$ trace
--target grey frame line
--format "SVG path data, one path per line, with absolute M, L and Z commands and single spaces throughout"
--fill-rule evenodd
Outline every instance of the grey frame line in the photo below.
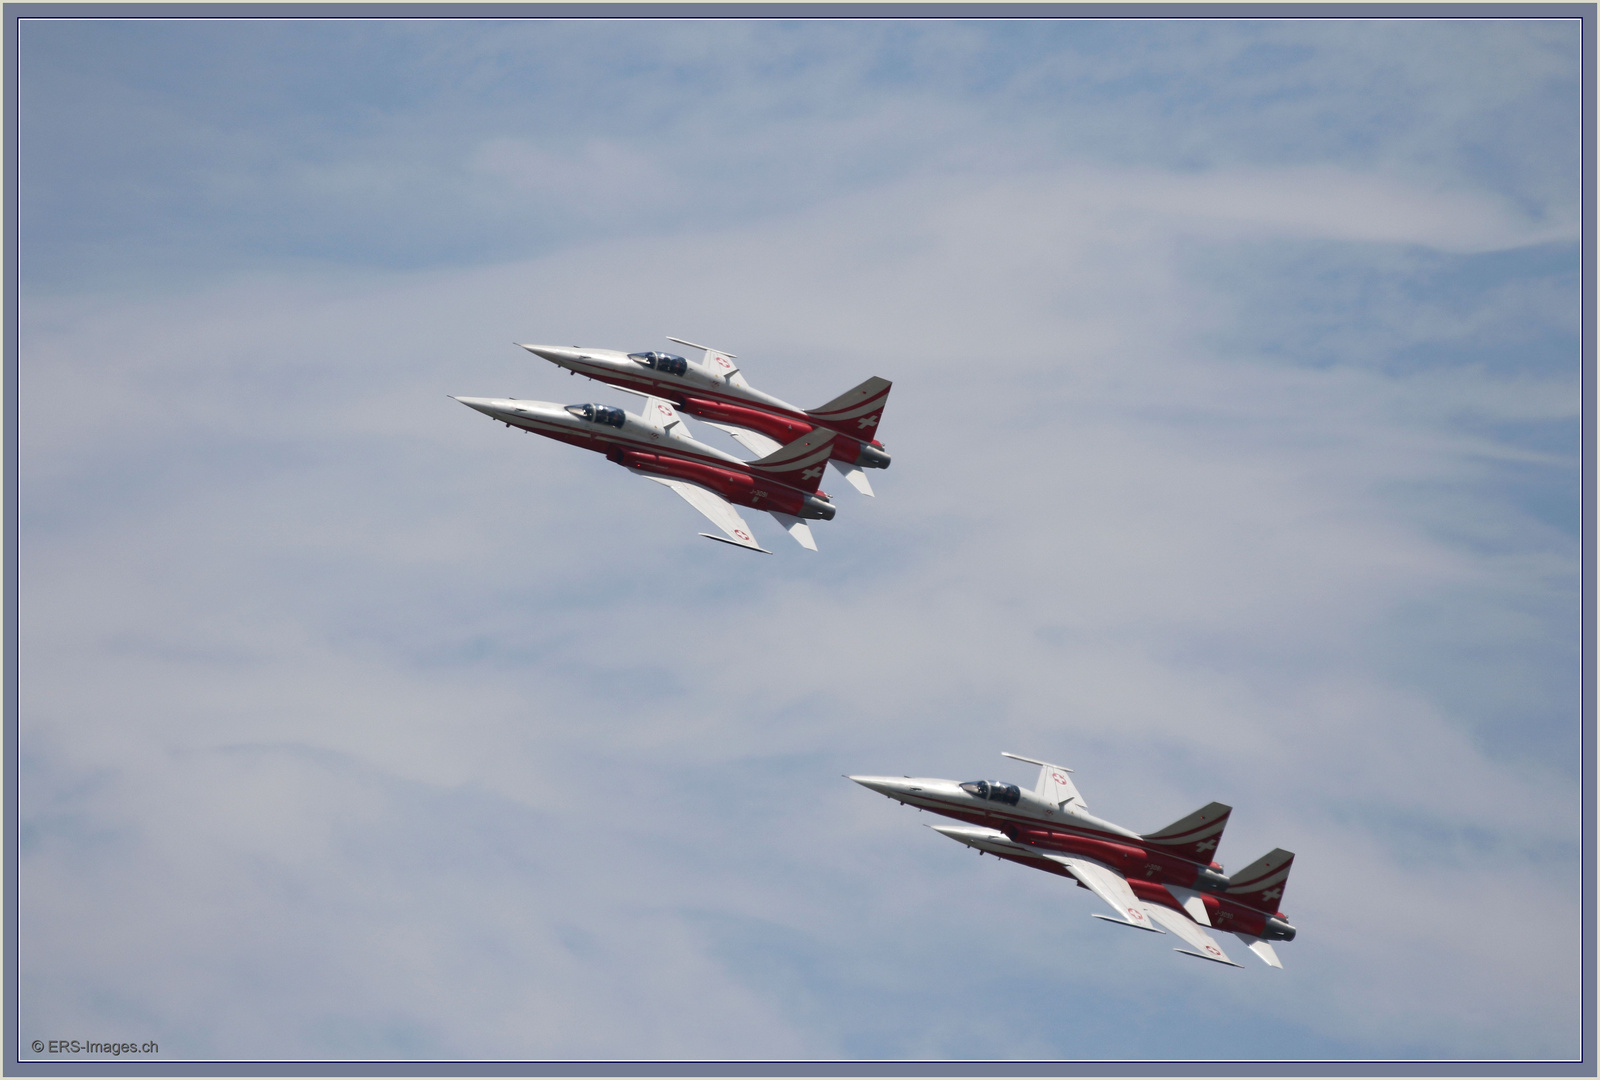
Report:
M 579 3 L 238 3 L 5 3 L 4 56 L 11 79 L 6 113 L 4 415 L 4 731 L 6 807 L 11 819 L 4 836 L 5 883 L 4 1073 L 19 1076 L 1018 1076 L 1594 1076 L 1596 1058 L 1596 954 L 1595 857 L 1595 637 L 1596 509 L 1591 486 L 1595 481 L 1596 271 L 1595 113 L 1596 3 L 1566 3 L 1200 3 L 618 3 Z M 1196 20 L 1575 19 L 1581 22 L 1581 438 L 1581 719 L 1580 901 L 1582 908 L 1581 1058 L 1571 1060 L 926 1060 L 402 1060 L 366 1059 L 125 1061 L 96 1059 L 49 1062 L 19 1059 L 19 867 L 18 564 L 19 206 L 19 23 L 25 19 L 211 20 L 322 19 L 479 21 L 520 19 L 913 20 Z

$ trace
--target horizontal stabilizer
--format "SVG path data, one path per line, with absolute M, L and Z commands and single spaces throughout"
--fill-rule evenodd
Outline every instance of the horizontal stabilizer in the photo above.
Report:
M 791 515 L 773 511 L 769 511 L 772 517 L 803 547 L 812 551 L 817 551 L 815 541 L 807 523 L 800 519 Z
M 830 463 L 857 491 L 866 496 L 873 497 L 874 493 L 866 474 L 859 466 L 846 464 L 834 458 Z
M 1235 936 L 1246 945 L 1248 949 L 1270 966 L 1281 970 L 1283 966 L 1271 944 L 1267 941 L 1244 934 L 1235 932 Z
M 1177 899 L 1183 908 L 1196 923 L 1205 926 L 1212 925 L 1201 894 L 1195 890 L 1183 888 L 1172 884 L 1168 884 L 1164 887 Z

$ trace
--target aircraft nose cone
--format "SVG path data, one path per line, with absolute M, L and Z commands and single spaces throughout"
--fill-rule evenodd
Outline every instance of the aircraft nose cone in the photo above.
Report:
M 551 362 L 559 364 L 575 359 L 579 352 L 577 348 L 529 344 L 520 344 L 520 347 Z
M 475 410 L 493 416 L 494 410 L 491 399 L 467 397 L 451 397 L 453 399 Z
M 847 778 L 873 791 L 890 796 L 895 796 L 904 792 L 906 785 L 904 781 L 897 778 L 870 776 L 847 776 Z

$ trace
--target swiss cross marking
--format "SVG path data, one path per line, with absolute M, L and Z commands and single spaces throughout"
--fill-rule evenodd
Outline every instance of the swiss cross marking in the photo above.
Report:
M 752 539 L 750 535 L 743 530 L 736 529 L 734 531 L 734 535 L 739 538 L 746 541 L 751 541 Z
M 806 479 L 813 479 L 820 476 L 822 471 L 821 465 L 802 471 L 802 477 Z
M 1276 887 L 1261 893 L 1264 899 L 1276 900 L 1282 897 L 1282 887 Z
M 1196 844 L 1196 850 L 1202 852 L 1209 852 L 1215 849 L 1217 845 L 1217 841 L 1213 838 Z
M 867 416 L 863 417 L 858 420 L 858 427 L 864 430 L 869 428 L 877 422 L 878 418 L 878 414 L 872 414 Z

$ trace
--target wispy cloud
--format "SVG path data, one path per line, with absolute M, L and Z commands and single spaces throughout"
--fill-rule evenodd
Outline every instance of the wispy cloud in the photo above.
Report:
M 1306 143 L 1293 155 L 1237 152 L 1249 123 L 1341 102 L 1328 49 L 1430 86 L 1454 80 L 1435 54 L 1502 44 L 1502 99 L 1521 102 L 1567 70 L 1548 35 L 1382 39 L 1351 30 L 1054 28 L 1045 47 L 994 29 L 720 27 L 575 31 L 536 23 L 493 34 L 379 30 L 406 75 L 363 87 L 354 112 L 311 93 L 301 115 L 355 125 L 349 154 L 293 155 L 264 190 L 301 192 L 260 216 L 308 231 L 336 206 L 470 193 L 478 216 L 425 215 L 418 232 L 548 213 L 584 223 L 538 255 L 494 262 L 492 243 L 380 259 L 358 212 L 337 248 L 274 270 L 226 254 L 241 232 L 194 253 L 231 267 L 219 280 L 100 292 L 69 274 L 29 293 L 22 332 L 23 1037 L 68 1026 L 157 1037 L 173 1056 L 884 1057 L 1539 1056 L 1573 1051 L 1576 968 L 1558 928 L 1576 924 L 1575 246 L 1563 203 L 1535 199 L 1547 161 L 1500 184 L 1454 167 Z M 616 400 L 511 346 L 530 337 L 598 345 L 659 345 L 669 333 L 735 350 L 754 384 L 810 406 L 875 373 L 896 380 L 883 435 L 896 455 L 871 501 L 844 491 L 816 558 L 791 546 L 758 561 L 698 540 L 693 511 L 597 457 L 488 425 L 445 394 Z M 976 858 L 838 775 L 866 771 L 1015 778 L 1000 749 L 1068 760 L 1098 812 L 1136 828 L 1154 828 L 1216 797 L 1238 807 L 1222 857 L 1232 867 L 1277 844 L 1301 853 L 1286 908 L 1303 931 L 1278 971 L 1212 972 L 1089 920 L 1090 901 L 1042 875 Z M 1162 158 L 1153 102 L 1188 107 L 1150 62 L 1180 54 L 1175 86 L 1216 85 L 1204 161 Z M 605 54 L 621 74 L 594 129 L 562 124 L 565 99 L 510 95 L 529 67 L 556 84 Z M 492 121 L 417 143 L 444 164 L 382 180 L 393 133 L 434 131 L 439 99 L 484 102 Z M 890 138 L 852 174 L 847 159 L 891 118 L 933 116 L 970 137 L 951 155 Z M 1025 152 L 1051 103 L 1102 128 L 1074 151 Z M 794 178 L 719 218 L 715 199 L 772 177 L 749 162 L 792 137 Z M 1073 70 L 1102 90 L 1091 104 L 1048 98 L 1049 72 Z M 1431 136 L 1443 147 L 1492 108 L 1482 99 Z M 29 226 L 38 239 L 66 236 L 58 202 Z M 1124 155 L 1107 149 L 1117 109 L 1134 130 Z M 729 134 L 751 130 L 772 141 L 746 156 Z M 1532 894 L 1549 921 L 1535 930 L 1520 905 Z

